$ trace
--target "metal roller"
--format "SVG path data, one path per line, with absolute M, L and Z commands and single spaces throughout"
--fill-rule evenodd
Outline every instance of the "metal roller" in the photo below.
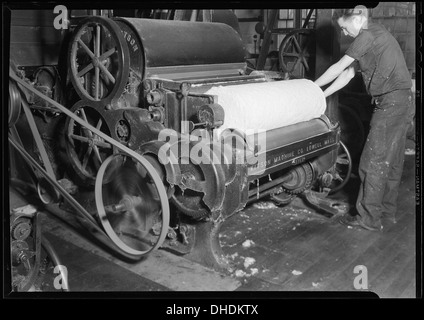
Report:
M 193 76 L 203 74 L 240 74 L 240 69 L 245 68 L 245 48 L 239 34 L 231 26 L 221 23 L 191 22 L 128 18 L 114 18 L 121 29 L 129 48 L 131 60 L 137 63 L 130 62 L 132 67 L 142 78 L 157 76 L 169 79 L 184 78 L 189 73 Z

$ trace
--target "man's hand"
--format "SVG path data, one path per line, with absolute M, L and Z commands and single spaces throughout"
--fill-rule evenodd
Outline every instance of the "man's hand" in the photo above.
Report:
M 331 66 L 316 80 L 315 79 L 315 84 L 316 84 L 321 87 L 328 84 L 341 75 L 341 73 L 349 67 L 355 60 L 351 57 L 347 55 L 344 55 L 340 60 Z
M 329 87 L 324 90 L 324 94 L 326 98 L 327 97 L 346 86 L 351 80 L 355 75 L 355 70 L 353 66 L 350 66 L 341 73 L 337 78 Z

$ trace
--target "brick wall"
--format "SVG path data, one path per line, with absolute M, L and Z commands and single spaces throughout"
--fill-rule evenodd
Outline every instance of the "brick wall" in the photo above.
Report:
M 415 61 L 416 53 L 416 9 L 415 2 L 380 2 L 376 7 L 370 10 L 370 16 L 372 21 L 380 23 L 386 27 L 393 35 L 397 39 L 404 54 L 408 68 L 412 74 L 415 70 L 416 60 Z

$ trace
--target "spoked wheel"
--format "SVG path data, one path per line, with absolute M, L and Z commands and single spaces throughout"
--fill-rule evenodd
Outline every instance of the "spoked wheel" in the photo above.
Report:
M 67 142 L 66 146 L 68 155 L 75 171 L 83 183 L 94 184 L 98 170 L 105 159 L 114 153 L 114 147 L 96 134 L 69 117 L 66 122 L 67 134 Z M 83 120 L 109 136 L 111 135 L 110 129 L 101 114 L 95 108 L 78 103 L 71 109 L 75 114 Z
M 71 80 L 79 96 L 83 99 L 87 99 L 93 101 L 102 101 L 105 105 L 111 102 L 112 98 L 117 97 L 121 95 L 128 80 L 129 72 L 129 51 L 125 40 L 119 28 L 115 22 L 110 19 L 102 17 L 91 17 L 82 21 L 76 28 L 71 42 L 70 51 L 70 62 Z
M 330 190 L 329 194 L 333 194 L 342 189 L 347 183 L 350 177 L 352 170 L 352 159 L 350 154 L 347 148 L 344 143 L 340 142 L 340 146 L 335 166 L 333 168 L 333 180 L 330 186 Z
M 315 48 L 315 34 L 313 29 L 298 29 L 288 33 L 281 43 L 279 50 L 279 61 L 282 72 L 289 74 L 291 78 L 313 78 L 314 74 Z
M 151 164 L 142 156 L 134 158 L 120 154 L 114 154 L 104 161 L 98 172 L 95 185 L 95 201 L 100 220 L 108 236 L 120 249 L 129 254 L 140 257 L 160 247 L 165 239 L 169 226 L 169 208 L 168 197 L 162 179 Z M 105 182 L 106 175 L 109 181 Z

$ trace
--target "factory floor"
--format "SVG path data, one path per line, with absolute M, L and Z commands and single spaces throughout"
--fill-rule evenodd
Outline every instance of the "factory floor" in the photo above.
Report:
M 299 199 L 284 207 L 276 207 L 273 203 L 261 201 L 247 207 L 224 224 L 220 236 L 220 241 L 224 252 L 233 265 L 232 272 L 225 274 L 209 269 L 199 264 L 161 249 L 157 250 L 141 261 L 134 263 L 129 263 L 116 258 L 100 248 L 74 228 L 69 228 L 64 221 L 46 213 L 41 213 L 43 221 L 43 233 L 53 244 L 67 269 L 71 290 L 77 292 L 122 291 L 139 292 L 142 297 L 145 292 L 180 291 L 320 291 L 371 291 L 384 298 L 402 297 L 409 298 L 416 297 L 416 264 L 416 234 L 417 230 L 415 193 L 416 181 L 415 156 L 409 154 L 405 159 L 396 224 L 385 222 L 383 232 L 368 231 L 344 226 L 318 213 Z M 354 175 L 343 191 L 332 197 L 349 205 L 354 203 L 358 186 L 358 178 Z M 10 188 L 10 207 L 14 208 L 27 204 L 27 198 Z M 356 277 L 365 273 L 365 287 L 355 290 Z M 43 291 L 55 291 L 51 283 L 44 283 Z

